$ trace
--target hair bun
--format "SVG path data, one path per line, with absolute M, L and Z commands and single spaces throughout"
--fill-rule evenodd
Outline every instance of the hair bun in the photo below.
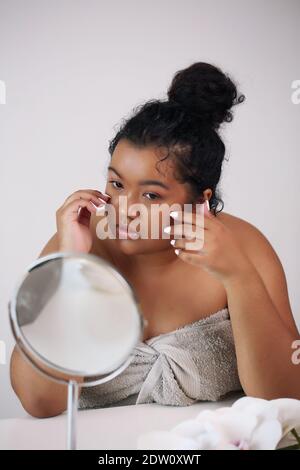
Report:
M 167 93 L 170 102 L 175 102 L 182 107 L 189 113 L 194 114 L 197 119 L 211 127 L 217 129 L 223 121 L 230 122 L 234 118 L 230 110 L 233 105 L 243 102 L 246 96 L 240 95 L 237 99 L 237 88 L 233 81 L 218 68 L 210 64 L 202 62 L 197 62 L 186 68 L 177 72 L 173 78 Z

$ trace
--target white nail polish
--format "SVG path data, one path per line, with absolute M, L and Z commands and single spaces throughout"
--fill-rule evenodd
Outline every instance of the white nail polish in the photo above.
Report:
M 176 254 L 177 255 L 178 255 L 180 251 L 180 249 L 176 249 L 174 250 Z
M 173 239 L 169 242 L 174 246 L 176 242 L 177 241 Z
M 170 233 L 171 229 L 171 226 L 168 226 L 166 227 L 162 230 L 166 233 Z
M 178 218 L 178 211 L 171 211 L 170 213 L 171 217 L 176 218 Z

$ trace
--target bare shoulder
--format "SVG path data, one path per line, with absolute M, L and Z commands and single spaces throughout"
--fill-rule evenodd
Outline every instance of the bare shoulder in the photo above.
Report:
M 256 228 L 252 224 L 241 218 L 228 213 L 223 211 L 219 212 L 215 217 L 223 223 L 230 228 L 235 229 L 239 231 L 243 231 L 243 232 L 251 227 L 252 227 Z
M 267 252 L 272 249 L 274 254 L 276 254 L 270 242 L 260 229 L 259 229 L 253 224 L 246 220 L 223 211 L 217 214 L 217 219 L 221 221 L 225 225 L 232 230 L 238 241 L 242 244 L 243 248 L 247 251 L 252 251 L 254 247 L 256 251 L 263 249 Z
M 258 267 L 265 259 L 265 261 L 273 259 L 273 262 L 276 263 L 282 267 L 278 255 L 270 242 L 260 229 L 259 229 L 253 224 L 241 218 L 225 212 L 222 212 L 216 215 L 218 220 L 219 220 L 232 231 L 237 240 L 253 263 Z
M 227 213 L 220 213 L 216 216 L 221 222 L 232 230 L 245 253 L 261 277 L 273 303 L 282 319 L 285 323 L 289 327 L 293 334 L 297 335 L 298 333 L 290 303 L 286 275 L 281 261 L 277 253 L 269 240 L 256 226 L 245 220 Z

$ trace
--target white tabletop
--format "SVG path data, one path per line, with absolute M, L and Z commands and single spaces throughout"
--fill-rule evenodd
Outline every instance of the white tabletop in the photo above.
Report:
M 163 406 L 155 403 L 147 404 L 115 406 L 91 410 L 79 410 L 77 418 L 77 449 L 92 449 L 103 450 L 124 449 L 133 450 L 137 448 L 137 437 L 144 433 L 155 430 L 169 430 L 178 423 L 186 419 L 195 417 L 203 409 L 214 409 L 225 406 L 230 406 L 236 400 L 242 396 L 240 393 L 235 393 L 218 402 L 198 402 L 190 406 L 181 407 L 171 406 Z M 43 449 L 66 449 L 67 416 L 64 412 L 62 415 L 53 418 L 39 419 L 28 416 L 17 419 L 6 419 L 0 420 L 0 449 L 13 450 L 32 449 L 36 450 Z M 290 445 L 289 439 L 285 439 L 284 445 Z
M 198 402 L 190 406 L 179 407 L 175 406 L 164 406 L 156 403 L 146 404 L 116 406 L 91 410 L 79 410 L 77 418 L 77 449 L 103 449 L 107 450 L 118 449 L 136 449 L 137 439 L 141 434 L 154 430 L 169 430 L 179 422 L 194 417 L 203 409 L 213 409 L 223 406 L 230 406 L 240 395 L 235 394 L 224 400 L 217 402 Z M 57 417 L 42 419 L 34 418 L 29 415 L 23 418 L 0 420 L 0 449 L 66 449 L 66 441 L 67 417 L 65 413 Z

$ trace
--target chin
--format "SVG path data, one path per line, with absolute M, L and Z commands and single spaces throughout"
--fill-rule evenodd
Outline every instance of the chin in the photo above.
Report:
M 138 239 L 134 240 L 128 239 L 116 239 L 119 249 L 125 254 L 131 255 L 152 253 L 158 251 L 162 248 L 161 243 L 155 243 L 155 241 L 146 239 Z
M 146 250 L 141 247 L 141 240 L 137 239 L 138 240 L 124 239 L 116 239 L 116 241 L 121 252 L 130 255 L 142 253 Z

